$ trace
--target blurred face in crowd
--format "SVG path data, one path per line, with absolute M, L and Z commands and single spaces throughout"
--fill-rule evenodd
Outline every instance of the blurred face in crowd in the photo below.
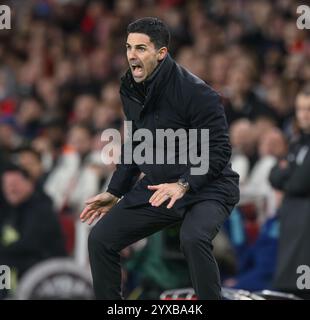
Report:
M 23 151 L 19 153 L 18 158 L 19 165 L 27 171 L 31 176 L 34 180 L 38 180 L 41 176 L 43 173 L 43 167 L 41 161 L 36 155 L 36 154 L 30 151 Z
M 310 95 L 299 94 L 297 97 L 296 102 L 296 115 L 299 127 L 306 133 L 310 133 Z
M 22 173 L 18 171 L 8 171 L 3 174 L 2 181 L 2 186 L 4 195 L 8 203 L 13 206 L 17 206 L 23 203 L 30 197 L 33 192 L 34 188 L 32 181 L 28 178 L 24 177 Z
M 107 105 L 102 105 L 96 108 L 94 112 L 93 120 L 95 128 L 97 129 L 101 129 L 108 128 L 117 118 L 118 114 L 116 108 L 114 108 L 110 105 L 106 104 Z
M 236 66 L 229 70 L 228 77 L 228 84 L 233 93 L 238 95 L 239 94 L 244 94 L 249 90 L 251 85 L 251 81 L 249 73 L 246 69 L 242 67 Z
M 177 59 L 176 57 L 177 62 L 185 68 L 189 70 L 191 69 L 192 63 L 193 61 L 196 57 L 195 52 L 192 47 L 186 46 L 184 47 L 182 47 L 178 52 Z
M 74 127 L 70 130 L 69 135 L 69 143 L 75 150 L 75 151 L 81 155 L 85 155 L 86 154 L 91 150 L 92 142 L 91 136 L 90 134 L 85 128 L 81 127 Z
M 114 82 L 109 82 L 102 88 L 101 93 L 101 100 L 106 104 L 112 107 L 116 107 L 117 109 L 120 105 L 121 107 L 121 102 L 119 94 L 119 84 Z
M 262 135 L 260 139 L 258 148 L 260 157 L 261 156 L 266 156 L 268 155 L 280 158 L 286 155 L 287 151 L 287 146 L 285 138 L 282 132 L 277 128 L 273 128 L 268 130 L 263 134 Z
M 3 123 L 5 124 L 0 124 L 0 146 L 5 148 L 12 149 L 14 148 L 14 145 L 16 137 L 17 136 L 15 130 L 11 125 L 7 124 Z
M 211 59 L 211 62 L 209 67 L 210 69 L 210 74 L 211 80 L 213 84 L 223 84 L 226 82 L 227 78 L 227 73 L 229 66 L 229 60 L 225 54 L 223 53 L 222 53 L 214 55 Z
M 255 147 L 255 134 L 252 127 L 251 122 L 246 119 L 236 120 L 231 126 L 230 131 L 230 138 L 232 146 L 236 149 L 248 155 L 252 154 L 253 150 Z
M 159 49 L 156 49 L 154 43 L 152 43 L 149 36 L 145 34 L 139 33 L 130 33 L 127 38 L 126 49 L 127 47 L 127 57 L 128 61 L 134 80 L 138 83 L 142 82 L 148 78 L 152 73 L 159 63 L 160 61 L 164 59 L 167 53 L 167 48 L 163 47 Z
M 96 106 L 96 101 L 94 97 L 90 95 L 81 95 L 77 97 L 75 102 L 74 109 L 75 121 L 78 123 L 91 123 L 94 110 Z
M 36 100 L 32 99 L 25 99 L 21 104 L 17 115 L 17 119 L 20 124 L 25 125 L 32 122 L 32 121 L 36 121 L 39 120 L 42 115 L 42 110 L 40 105 Z

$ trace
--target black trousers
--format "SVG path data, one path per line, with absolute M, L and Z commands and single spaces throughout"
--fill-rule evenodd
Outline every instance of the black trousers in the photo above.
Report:
M 223 204 L 215 200 L 207 200 L 193 205 L 182 218 L 174 209 L 168 209 L 163 205 L 159 208 L 148 205 L 131 208 L 126 208 L 121 200 L 91 230 L 88 241 L 89 256 L 95 295 L 97 299 L 122 299 L 121 286 L 121 277 L 120 252 L 123 248 L 168 226 L 183 220 L 180 231 L 180 245 L 188 264 L 193 287 L 199 299 L 210 300 L 216 300 L 221 299 L 221 290 L 219 272 L 217 264 L 212 253 L 212 241 L 234 206 Z

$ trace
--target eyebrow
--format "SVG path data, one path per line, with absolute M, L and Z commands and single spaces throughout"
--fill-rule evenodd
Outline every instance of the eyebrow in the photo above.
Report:
M 136 44 L 138 45 L 134 45 L 134 47 L 138 48 L 145 47 L 146 49 L 147 45 L 145 44 Z M 126 46 L 132 47 L 132 45 L 131 45 L 128 43 L 126 43 Z

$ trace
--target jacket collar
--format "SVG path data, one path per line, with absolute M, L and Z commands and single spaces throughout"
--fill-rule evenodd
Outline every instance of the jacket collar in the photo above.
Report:
M 150 96 L 152 97 L 157 96 L 166 85 L 168 82 L 171 75 L 171 72 L 176 63 L 172 58 L 169 53 L 168 53 L 164 60 L 162 61 L 150 76 L 150 77 L 146 79 L 143 83 L 137 84 L 134 80 L 130 68 L 129 68 L 125 74 L 121 79 L 121 86 L 120 91 L 125 90 L 129 95 L 133 95 L 138 98 L 141 102 L 145 102 L 140 100 L 143 99 L 141 92 L 145 94 L 144 99 L 149 100 Z M 140 85 L 142 87 L 136 87 Z

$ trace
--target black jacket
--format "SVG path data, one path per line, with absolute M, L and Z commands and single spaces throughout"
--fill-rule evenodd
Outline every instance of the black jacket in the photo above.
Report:
M 123 161 L 117 166 L 108 188 L 109 192 L 119 197 L 125 194 L 124 200 L 131 206 L 147 203 L 153 192 L 147 189 L 147 185 L 174 182 L 183 177 L 190 183 L 190 191 L 186 193 L 184 197 L 176 202 L 175 207 L 180 208 L 207 199 L 213 199 L 232 204 L 239 202 L 239 175 L 232 170 L 230 163 L 231 151 L 226 120 L 220 98 L 216 92 L 203 81 L 180 66 L 168 55 L 151 76 L 144 84 L 136 84 L 129 69 L 122 79 L 120 92 L 126 119 L 133 121 L 133 131 L 140 128 L 148 128 L 155 136 L 155 129 L 171 129 L 176 130 L 180 128 L 188 129 L 209 129 L 209 171 L 203 175 L 190 175 L 190 165 L 180 164 L 124 164 Z M 145 173 L 145 177 L 134 186 L 140 172 Z M 176 148 L 176 159 L 179 152 Z
M 310 135 L 302 134 L 299 138 L 290 145 L 290 149 L 287 158 L 288 162 L 288 166 L 283 170 L 278 164 L 271 170 L 270 177 L 270 181 L 273 187 L 279 190 L 284 191 L 286 196 L 306 197 L 310 197 L 310 151 L 309 153 L 310 145 Z
M 13 207 L 6 203 L 2 204 L 3 212 L 1 212 L 0 227 L 0 264 L 5 264 L 17 269 L 19 276 L 29 268 L 38 263 L 46 259 L 53 257 L 66 256 L 64 239 L 57 216 L 53 209 L 53 204 L 50 198 L 41 190 L 37 190 L 23 203 L 16 207 Z M 4 242 L 7 227 L 16 231 L 14 231 L 18 237 L 13 241 L 9 243 Z
M 280 235 L 278 247 L 276 270 L 274 280 L 274 285 L 276 289 L 294 292 L 298 290 L 296 284 L 298 276 L 297 269 L 300 265 L 310 265 L 310 252 L 309 248 L 310 238 L 309 234 L 310 220 L 310 135 L 304 134 L 290 145 L 290 149 L 287 157 L 288 165 L 285 169 L 278 165 L 273 168 L 270 175 L 270 180 L 273 187 L 280 190 L 284 191 L 284 199 L 278 211 L 280 222 Z

